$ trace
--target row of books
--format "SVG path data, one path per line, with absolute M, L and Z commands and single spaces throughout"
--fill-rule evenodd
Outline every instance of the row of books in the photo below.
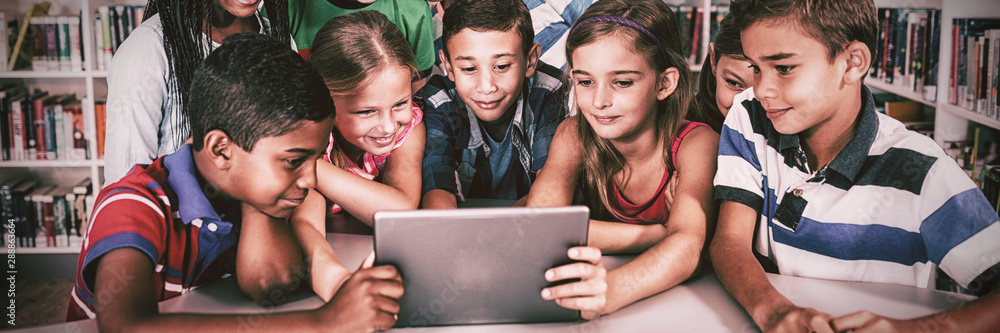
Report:
M 29 25 L 25 26 L 19 23 L 17 19 L 8 20 L 4 13 L 0 13 L 0 60 L 4 65 L 0 71 L 7 71 L 9 58 L 26 59 L 31 61 L 15 61 L 9 69 L 16 70 L 47 71 L 82 71 L 86 56 L 81 40 L 83 23 L 81 16 L 48 16 L 20 17 L 28 20 Z M 110 63 L 113 54 L 118 47 L 141 22 L 145 6 L 101 6 L 95 11 L 93 21 L 85 24 L 93 24 L 94 54 L 95 70 L 106 70 Z M 22 40 L 21 47 L 17 49 L 9 47 L 9 41 Z
M 693 64 L 703 62 L 700 58 L 700 54 L 703 50 L 701 41 L 703 14 L 706 9 L 701 7 L 693 6 L 685 6 L 673 6 L 672 8 L 677 16 L 678 27 L 682 43 L 682 55 L 684 55 L 687 62 Z M 720 22 L 728 13 L 730 9 L 726 6 L 712 6 L 707 9 L 710 11 L 709 17 L 710 35 L 709 42 L 714 41 L 718 31 Z
M 877 12 L 879 27 L 878 51 L 874 59 L 870 74 L 872 78 L 922 95 L 926 101 L 936 101 L 940 41 L 941 11 L 937 9 L 889 8 L 879 8 Z
M 145 6 L 134 6 L 119 5 L 115 6 L 99 6 L 94 15 L 93 27 L 95 43 L 94 51 L 97 55 L 95 58 L 95 65 L 97 70 L 102 71 L 106 70 L 110 65 L 111 60 L 114 53 L 131 32 L 140 25 L 145 11 Z
M 73 94 L 50 94 L 36 89 L 32 92 L 21 86 L 11 86 L 0 89 L 0 156 L 4 161 L 33 160 L 62 160 L 69 161 L 90 159 L 89 143 L 91 139 L 83 128 L 85 123 L 81 101 Z M 103 123 L 103 113 L 99 122 Z
M 954 18 L 952 24 L 952 51 L 951 78 L 949 82 L 949 88 L 948 103 L 968 109 L 991 118 L 1000 120 L 1000 101 L 997 97 L 997 91 L 1000 80 L 998 73 L 1000 66 L 1000 18 Z
M 34 46 L 31 58 L 31 69 L 35 71 L 82 71 L 83 55 L 81 40 L 80 17 L 58 16 L 30 17 L 30 30 L 29 35 Z
M 82 244 L 82 234 L 86 232 L 86 225 L 94 203 L 90 178 L 86 178 L 71 186 L 46 185 L 32 180 L 18 179 L 0 183 L 0 215 L 4 221 L 12 221 L 14 225 L 16 247 L 24 248 L 65 247 L 80 248 Z M 8 237 L 2 237 L 6 246 L 10 246 Z

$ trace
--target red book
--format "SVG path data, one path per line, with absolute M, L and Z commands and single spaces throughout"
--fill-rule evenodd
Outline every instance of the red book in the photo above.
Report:
M 46 139 L 48 135 L 46 132 L 46 120 L 44 108 L 45 97 L 46 93 L 40 93 L 34 98 L 32 111 L 33 113 L 32 126 L 34 130 L 36 157 L 39 160 L 43 160 L 47 158 L 46 143 Z

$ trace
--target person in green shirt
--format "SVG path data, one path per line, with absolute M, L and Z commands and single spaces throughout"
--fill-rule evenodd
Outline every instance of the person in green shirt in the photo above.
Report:
M 435 54 L 433 34 L 432 17 L 430 7 L 426 1 L 406 0 L 288 0 L 289 21 L 292 35 L 299 53 L 308 61 L 313 41 L 319 29 L 331 18 L 363 10 L 374 10 L 386 15 L 403 33 L 414 52 L 418 73 L 413 82 L 413 91 L 417 91 L 423 84 L 430 73 L 435 62 Z

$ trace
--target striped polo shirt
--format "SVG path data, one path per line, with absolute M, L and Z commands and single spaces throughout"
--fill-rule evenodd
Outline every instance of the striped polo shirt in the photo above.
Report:
M 739 94 L 726 119 L 721 133 L 717 173 L 715 180 L 716 199 L 744 203 L 760 213 L 753 248 L 776 264 L 781 274 L 824 279 L 887 283 L 926 287 L 933 286 L 935 267 L 939 267 L 964 287 L 983 293 L 982 283 L 992 284 L 1000 274 L 992 274 L 987 270 L 1000 268 L 1000 225 L 998 217 L 981 192 L 964 172 L 929 138 L 907 130 L 900 122 L 875 111 L 872 96 L 867 88 L 862 88 L 862 108 L 854 137 L 828 165 L 817 170 L 809 170 L 797 135 L 784 135 L 776 131 L 751 89 Z
M 592 4 L 593 0 L 524 0 L 529 9 L 535 35 L 533 40 L 540 45 L 541 51 L 540 60 L 555 67 L 565 70 L 567 65 L 565 50 L 565 45 L 570 29 L 579 16 Z
M 149 165 L 136 165 L 127 176 L 103 189 L 97 199 L 87 229 L 82 250 L 79 256 L 76 280 L 69 302 L 67 321 L 94 318 L 96 263 L 105 254 L 120 248 L 132 248 L 148 256 L 154 270 L 154 293 L 160 301 L 188 292 L 191 287 L 217 280 L 235 271 L 235 250 L 238 242 L 240 214 L 239 205 L 235 203 L 224 212 L 216 212 L 198 183 L 189 143 L 176 152 L 159 158 Z M 130 277 L 121 275 L 119 283 L 129 283 Z

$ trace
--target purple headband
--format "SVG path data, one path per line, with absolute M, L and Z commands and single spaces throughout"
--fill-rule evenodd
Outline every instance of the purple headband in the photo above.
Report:
M 596 16 L 584 20 L 576 24 L 571 31 L 570 35 L 580 27 L 587 24 L 595 22 L 613 22 L 628 26 L 641 33 L 654 42 L 657 47 L 669 65 L 669 59 L 661 42 L 647 29 L 635 22 L 618 16 Z

